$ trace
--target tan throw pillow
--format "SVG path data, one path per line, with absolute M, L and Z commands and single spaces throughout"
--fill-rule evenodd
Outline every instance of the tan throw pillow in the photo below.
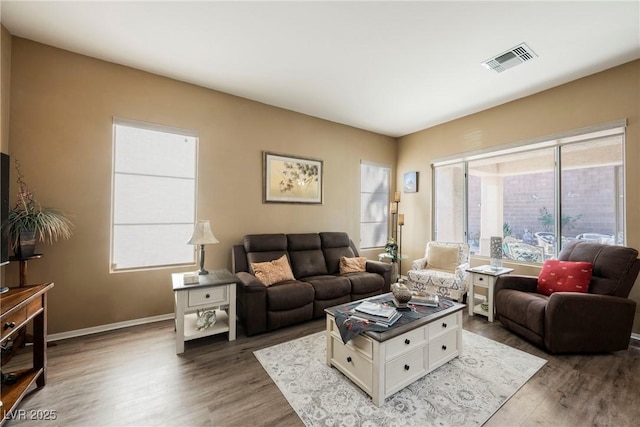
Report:
M 285 254 L 281 258 L 267 262 L 257 263 L 251 263 L 251 267 L 254 272 L 254 274 L 261 282 L 267 286 L 287 280 L 294 280 L 293 274 Z
M 429 247 L 427 258 L 427 268 L 440 270 L 448 272 L 454 273 L 457 266 L 457 263 L 459 248 L 454 246 L 450 247 L 442 246 L 434 246 Z
M 366 263 L 367 259 L 364 257 L 357 257 L 349 258 L 344 256 L 340 258 L 340 273 L 362 272 L 366 271 Z

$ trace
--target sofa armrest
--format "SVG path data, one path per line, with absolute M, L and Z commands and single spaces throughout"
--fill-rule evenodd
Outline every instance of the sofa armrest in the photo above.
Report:
M 553 353 L 578 352 L 607 352 L 627 349 L 631 335 L 636 305 L 635 301 L 628 299 L 614 296 L 583 293 L 558 292 L 551 295 L 547 304 L 545 319 L 545 346 Z
M 390 292 L 391 278 L 391 274 L 392 266 L 391 264 L 378 261 L 374 261 L 368 260 L 365 268 L 367 272 L 379 274 L 383 277 L 384 283 L 382 293 Z
M 413 270 L 421 270 L 426 268 L 427 262 L 427 258 L 425 257 L 423 258 L 417 259 L 412 261 L 411 268 Z
M 378 261 L 375 261 L 367 260 L 365 267 L 366 271 L 368 272 L 380 274 L 382 275 L 387 272 L 390 272 L 392 267 L 391 264 Z
M 237 288 L 237 313 L 244 327 L 245 334 L 248 336 L 263 332 L 267 330 L 267 300 L 266 302 L 267 287 L 253 275 L 249 273 L 240 271 L 236 273 L 238 279 Z
M 494 288 L 494 298 L 501 289 L 510 289 L 525 292 L 530 292 L 535 293 L 537 290 L 537 277 L 533 276 L 517 275 L 502 275 L 497 278 Z
M 456 277 L 460 280 L 464 281 L 468 275 L 467 269 L 469 268 L 469 264 L 468 263 L 464 263 L 456 267 L 455 272 Z
M 245 272 L 240 271 L 240 272 L 235 273 L 239 280 L 239 287 L 243 288 L 243 291 L 249 293 L 258 292 L 262 292 L 266 291 L 266 287 L 257 277 L 252 274 Z

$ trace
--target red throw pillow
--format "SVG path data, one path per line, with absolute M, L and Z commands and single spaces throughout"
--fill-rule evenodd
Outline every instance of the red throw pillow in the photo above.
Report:
M 538 278 L 537 292 L 546 295 L 550 295 L 555 292 L 579 292 L 586 293 L 592 276 L 592 264 L 589 262 L 576 262 L 553 260 L 547 260 L 543 265 Z

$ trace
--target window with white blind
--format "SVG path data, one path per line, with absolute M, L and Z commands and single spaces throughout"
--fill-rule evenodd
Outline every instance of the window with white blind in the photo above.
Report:
M 195 219 L 197 149 L 198 138 L 195 132 L 121 119 L 114 119 L 113 133 L 114 137 L 114 148 L 112 186 L 111 271 L 117 271 L 195 263 L 194 247 L 187 244 L 193 230 Z
M 388 222 L 390 179 L 390 167 L 386 165 L 382 165 L 373 163 L 361 162 L 361 208 L 360 231 L 360 247 L 365 248 L 384 247 L 387 242 L 388 236 Z

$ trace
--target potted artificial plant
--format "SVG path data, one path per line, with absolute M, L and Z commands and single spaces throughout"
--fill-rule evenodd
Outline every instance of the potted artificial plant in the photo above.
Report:
M 10 244 L 17 258 L 24 259 L 34 255 L 36 241 L 51 243 L 60 238 L 67 239 L 71 237 L 73 229 L 73 224 L 66 213 L 58 209 L 42 207 L 36 200 L 24 181 L 20 169 L 19 164 L 16 160 L 17 181 L 19 186 L 18 198 L 15 206 L 10 210 L 3 232 L 8 233 Z

